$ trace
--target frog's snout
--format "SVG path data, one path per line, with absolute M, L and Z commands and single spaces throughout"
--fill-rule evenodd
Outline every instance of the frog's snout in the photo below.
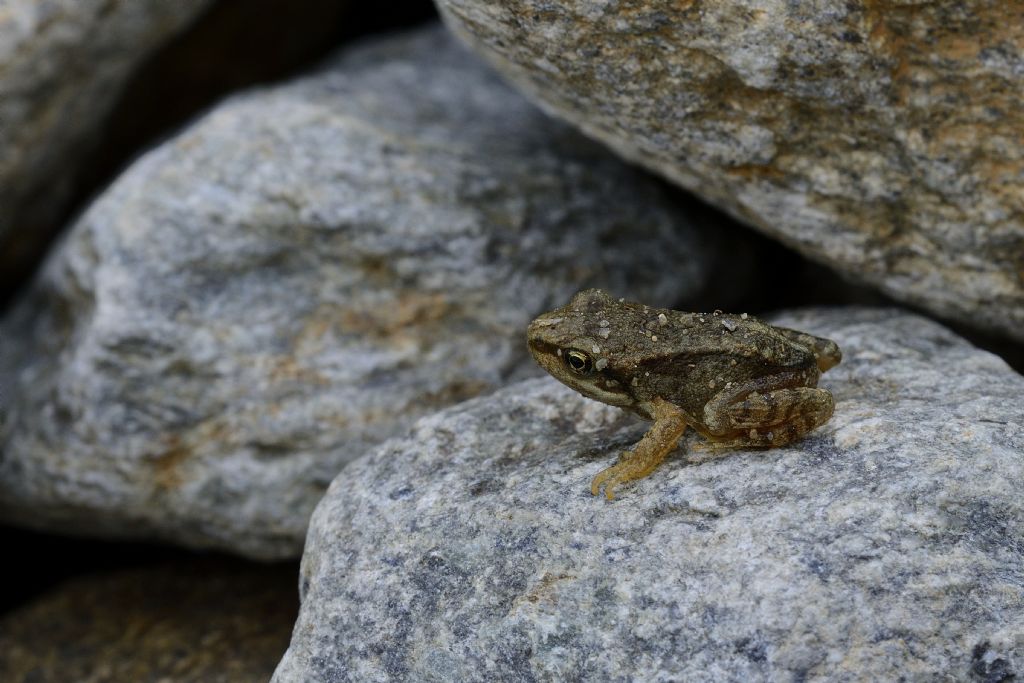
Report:
M 531 347 L 544 342 L 551 343 L 553 336 L 554 329 L 564 318 L 546 314 L 540 316 L 532 321 L 528 326 L 527 331 L 527 340 Z

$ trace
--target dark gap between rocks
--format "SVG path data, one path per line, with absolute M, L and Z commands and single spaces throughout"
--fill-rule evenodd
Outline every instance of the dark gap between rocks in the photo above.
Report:
M 105 541 L 89 538 L 78 538 L 36 532 L 0 525 L 0 545 L 9 559 L 4 571 L 6 590 L 0 592 L 0 615 L 16 609 L 47 593 L 68 579 L 85 575 L 96 575 L 112 571 L 149 568 L 180 563 L 195 563 L 201 567 L 205 563 L 244 571 L 246 567 L 265 568 L 270 572 L 285 571 L 298 576 L 298 562 L 254 563 L 225 554 L 197 552 L 155 543 Z M 297 610 L 298 596 L 297 589 L 286 598 L 294 601 Z

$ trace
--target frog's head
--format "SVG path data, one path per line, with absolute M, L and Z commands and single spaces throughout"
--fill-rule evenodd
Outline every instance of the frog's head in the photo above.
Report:
M 606 293 L 600 290 L 593 289 L 580 292 L 567 305 L 537 317 L 528 327 L 527 340 L 530 351 L 537 363 L 555 378 L 586 396 L 612 405 L 629 408 L 635 403 L 627 383 L 614 376 L 611 359 L 614 353 L 607 343 L 609 318 L 614 319 L 614 308 L 620 305 Z

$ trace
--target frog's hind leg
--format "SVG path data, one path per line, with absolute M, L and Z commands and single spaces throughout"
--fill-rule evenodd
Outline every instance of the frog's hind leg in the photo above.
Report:
M 828 391 L 813 387 L 789 387 L 765 393 L 752 393 L 742 400 L 725 407 L 717 420 L 719 429 L 712 433 L 705 434 L 709 441 L 708 447 L 715 450 L 731 448 L 754 447 L 764 448 L 785 446 L 802 438 L 808 433 L 830 419 L 834 410 L 834 399 Z
M 597 495 L 603 486 L 606 497 L 610 500 L 614 498 L 613 492 L 616 486 L 625 482 L 643 478 L 650 474 L 676 446 L 687 426 L 685 416 L 679 408 L 658 398 L 654 403 L 652 413 L 656 421 L 634 449 L 623 454 L 618 463 L 598 473 L 592 481 L 591 491 L 593 495 Z

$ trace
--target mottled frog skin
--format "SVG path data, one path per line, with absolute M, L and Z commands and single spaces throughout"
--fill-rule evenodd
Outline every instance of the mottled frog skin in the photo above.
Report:
M 769 324 L 746 314 L 690 313 L 655 308 L 612 298 L 602 290 L 586 290 L 576 295 L 568 305 L 537 317 L 528 327 L 528 345 L 536 361 L 555 378 L 588 397 L 626 409 L 654 423 L 642 440 L 613 466 L 600 472 L 591 483 L 594 495 L 602 489 L 610 500 L 617 485 L 649 475 L 673 449 L 688 426 L 707 439 L 709 448 L 778 447 L 794 442 L 830 419 L 835 405 L 831 393 L 816 386 L 821 373 L 841 362 L 841 352 L 836 342 Z

